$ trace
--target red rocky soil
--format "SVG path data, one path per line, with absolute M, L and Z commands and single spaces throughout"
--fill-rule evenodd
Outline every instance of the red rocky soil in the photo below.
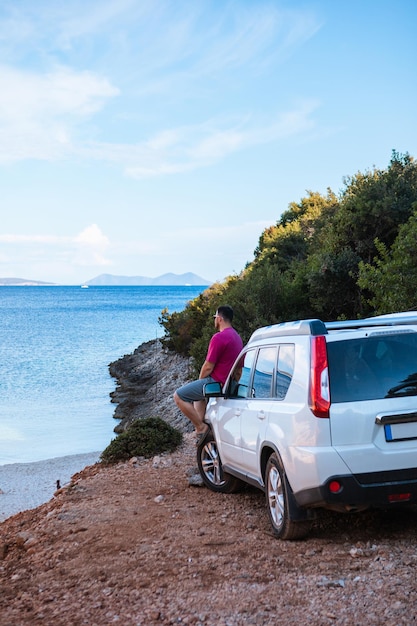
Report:
M 175 453 L 147 460 L 106 467 L 95 465 L 74 476 L 71 484 L 57 493 L 53 500 L 35 510 L 21 513 L 0 524 L 0 625 L 5 626 L 30 624 L 77 626 L 185 624 L 212 626 L 303 624 L 322 626 L 328 624 L 348 625 L 369 624 L 392 626 L 415 623 L 417 602 L 416 563 L 416 512 L 346 515 L 327 514 L 314 527 L 308 539 L 297 542 L 285 542 L 272 538 L 262 492 L 250 489 L 231 495 L 216 494 L 200 486 L 189 486 L 189 470 L 195 466 L 193 436 L 186 434 L 184 445 Z
M 97 464 L 78 474 L 46 504 L 0 522 L 0 626 L 46 625 L 57 626 L 105 625 L 142 626 L 182 624 L 197 626 L 284 625 L 337 626 L 377 625 L 394 626 L 416 624 L 417 590 L 416 510 L 341 515 L 326 513 L 316 522 L 307 540 L 287 543 L 272 537 L 262 492 L 248 488 L 234 495 L 216 494 L 203 487 L 194 485 L 195 451 L 193 434 L 185 434 L 183 446 L 173 454 L 107 467 Z M 122 424 L 141 412 L 159 415 L 179 427 L 182 422 L 172 402 L 172 391 L 188 376 L 187 362 L 168 356 L 151 342 L 112 365 L 119 384 L 114 397 Z

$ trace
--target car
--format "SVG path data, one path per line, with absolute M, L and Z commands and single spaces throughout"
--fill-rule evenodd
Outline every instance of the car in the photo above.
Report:
M 205 393 L 208 401 L 205 420 L 209 426 L 209 433 L 197 450 L 197 462 L 204 484 L 215 492 L 232 493 L 247 483 L 265 491 L 267 510 L 274 536 L 285 540 L 299 539 L 308 535 L 313 521 L 321 509 L 346 512 L 377 508 L 383 509 L 415 504 L 417 500 L 417 311 L 356 320 L 327 322 L 311 319 L 282 323 L 257 329 L 238 357 L 223 387 L 215 382 L 206 384 Z

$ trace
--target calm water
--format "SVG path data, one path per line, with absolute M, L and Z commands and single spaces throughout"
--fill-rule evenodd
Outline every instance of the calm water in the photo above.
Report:
M 85 290 L 78 287 L 0 287 L 0 465 L 11 463 L 25 463 L 63 456 L 103 450 L 114 437 L 113 428 L 117 422 L 112 417 L 115 406 L 110 403 L 109 394 L 115 387 L 115 380 L 108 374 L 108 363 L 132 351 L 140 344 L 163 334 L 158 318 L 166 306 L 170 312 L 182 310 L 188 301 L 203 291 L 204 287 L 91 287 Z

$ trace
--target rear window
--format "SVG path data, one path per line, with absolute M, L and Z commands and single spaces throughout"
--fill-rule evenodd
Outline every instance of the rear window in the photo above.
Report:
M 332 341 L 327 343 L 331 402 L 352 402 L 360 400 L 369 400 L 417 395 L 417 333 L 404 331 L 402 332 L 387 332 L 375 333 L 363 338 L 339 341 Z
M 282 344 L 279 350 L 279 354 L 277 371 L 276 382 L 276 397 L 280 399 L 284 399 L 292 379 L 294 371 L 294 362 L 295 348 L 293 344 Z
M 266 399 L 276 398 L 281 400 L 285 398 L 293 376 L 295 347 L 293 344 L 282 344 L 271 346 L 264 346 L 249 350 L 245 353 L 236 365 L 230 376 L 228 386 L 226 390 L 226 397 Z
M 260 348 L 254 372 L 252 387 L 252 397 L 259 398 L 270 398 L 272 394 L 271 388 L 277 356 L 277 347 L 263 347 L 265 348 Z

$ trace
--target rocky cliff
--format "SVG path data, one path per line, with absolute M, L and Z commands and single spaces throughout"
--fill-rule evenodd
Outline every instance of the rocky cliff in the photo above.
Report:
M 156 339 L 140 345 L 133 353 L 123 356 L 109 365 L 110 374 L 116 379 L 117 383 L 115 391 L 111 393 L 111 401 L 117 405 L 114 412 L 114 418 L 120 421 L 114 429 L 116 433 L 123 432 L 135 419 L 153 416 L 160 417 L 183 433 L 193 430 L 189 420 L 183 416 L 173 401 L 173 394 L 175 390 L 190 378 L 190 360 L 163 348 L 160 340 Z

